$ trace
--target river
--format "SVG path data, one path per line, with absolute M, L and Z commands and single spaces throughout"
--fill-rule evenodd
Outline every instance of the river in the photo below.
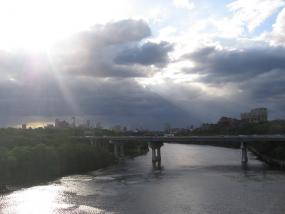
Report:
M 151 156 L 150 152 L 146 155 L 124 161 L 116 165 L 106 169 L 94 171 L 84 175 L 75 175 L 63 177 L 58 180 L 28 188 L 24 188 L 0 197 L 0 213 L 7 214 L 13 213 L 26 214 L 69 213 L 103 213 L 156 214 L 160 213 L 167 214 L 191 213 L 196 214 L 285 214 L 285 173 L 277 170 L 272 170 L 256 159 L 253 155 L 249 154 L 249 162 L 247 167 L 242 167 L 240 151 L 236 149 L 231 149 L 208 146 L 169 144 L 165 144 L 162 148 L 162 170 L 153 170 L 151 164 Z

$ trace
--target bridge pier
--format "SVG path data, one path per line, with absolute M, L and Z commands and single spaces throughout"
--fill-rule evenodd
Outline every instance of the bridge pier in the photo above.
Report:
M 117 158 L 123 158 L 125 155 L 124 148 L 124 144 L 116 143 L 112 144 L 114 145 L 114 156 Z
M 162 142 L 153 142 L 149 143 L 149 145 L 152 150 L 152 162 L 153 168 L 157 169 L 161 169 L 161 153 L 160 149 L 163 144 Z
M 247 148 L 247 144 L 244 142 L 242 142 L 241 145 L 242 158 L 241 159 L 242 164 L 246 164 L 248 161 Z
M 120 144 L 119 149 L 120 147 L 120 157 L 125 157 L 124 146 L 124 144 Z
M 138 146 L 137 149 L 137 153 L 140 154 L 141 152 L 141 146 Z
M 108 145 L 110 144 L 106 143 L 106 140 L 103 140 L 99 139 L 101 140 L 89 138 L 89 141 L 90 145 L 94 145 L 95 147 L 99 149 L 106 150 L 108 151 L 108 147 L 109 149 Z
M 117 159 L 119 156 L 119 149 L 118 151 L 119 147 L 118 149 L 118 144 L 114 144 L 114 148 L 113 146 L 114 150 L 114 155 Z

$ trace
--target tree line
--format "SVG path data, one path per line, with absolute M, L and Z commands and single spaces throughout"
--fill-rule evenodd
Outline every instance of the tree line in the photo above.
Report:
M 116 161 L 116 160 L 113 154 L 113 149 L 111 145 L 103 148 L 87 142 L 83 142 L 73 138 L 73 136 L 82 135 L 83 130 L 77 129 L 42 129 L 44 128 L 26 130 L 9 128 L 7 129 L 0 129 L 0 184 L 8 184 L 28 182 L 35 180 L 40 180 L 52 178 L 63 175 L 84 172 L 101 168 L 108 166 Z M 147 151 L 147 144 L 138 145 L 144 149 L 141 151 L 137 150 L 137 145 L 127 145 L 124 152 L 128 155 L 138 155 Z M 95 130 L 98 135 L 112 135 L 116 134 L 108 130 Z

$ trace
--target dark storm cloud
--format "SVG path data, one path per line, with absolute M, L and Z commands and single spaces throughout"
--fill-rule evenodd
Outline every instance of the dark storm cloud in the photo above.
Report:
M 77 75 L 99 77 L 123 77 L 127 78 L 147 76 L 148 74 L 147 69 L 142 66 L 119 65 L 114 63 L 114 59 L 126 46 L 135 45 L 147 37 L 151 35 L 151 31 L 147 23 L 141 20 L 124 20 L 122 21 L 109 23 L 105 25 L 97 25 L 87 31 L 81 32 L 73 36 L 72 39 L 58 46 L 53 57 L 53 61 L 59 69 L 67 73 Z
M 19 118 L 25 116 L 42 116 L 59 115 L 64 113 L 69 114 L 73 112 L 65 98 L 59 85 L 56 80 L 50 76 L 43 76 L 39 79 L 38 77 L 34 82 L 22 80 L 23 81 L 0 81 L 0 113 L 1 117 L 17 117 Z
M 165 122 L 170 121 L 175 125 L 188 124 L 190 120 L 190 115 L 179 107 L 173 104 L 168 100 L 146 88 L 143 87 L 133 80 L 131 79 L 120 79 L 114 78 L 103 81 L 99 81 L 94 79 L 86 79 L 80 80 L 81 84 L 74 83 L 73 90 L 73 94 L 77 97 L 79 97 L 78 101 L 80 108 L 87 115 L 93 115 L 94 118 L 101 118 L 105 123 L 114 124 L 118 123 L 123 124 L 127 124 L 133 127 L 137 127 L 141 126 L 151 128 L 161 128 Z
M 208 47 L 199 50 L 191 54 L 183 56 L 184 58 L 188 58 L 194 61 L 197 66 L 193 69 L 187 71 L 190 72 L 196 72 L 207 75 L 205 81 L 212 82 L 235 82 L 244 81 L 250 78 L 253 78 L 257 76 L 277 69 L 283 71 L 285 70 L 285 48 L 265 48 L 238 50 L 231 51 L 227 50 L 218 50 L 212 47 Z
M 209 48 L 205 48 L 184 57 L 194 60 L 196 67 L 188 72 L 197 72 L 207 75 L 201 79 L 206 83 L 211 84 L 218 84 L 223 85 L 229 83 L 238 84 L 242 90 L 246 90 L 252 97 L 252 99 L 273 97 L 285 94 L 285 77 L 285 48 L 252 49 L 240 51 L 217 50 L 211 47 Z
M 161 67 L 163 67 L 169 63 L 169 60 L 168 53 L 173 50 L 173 44 L 171 44 L 167 42 L 163 42 L 157 43 L 148 42 L 140 46 L 134 47 L 123 50 L 115 59 L 115 62 L 119 64 L 132 64 L 151 65 L 155 65 Z
M 271 71 L 258 76 L 254 78 L 249 79 L 240 84 L 242 88 L 249 87 L 250 85 L 250 91 L 252 96 L 256 99 L 264 99 L 266 98 L 271 100 L 272 101 L 277 101 L 282 100 L 283 103 L 285 96 L 285 74 L 284 76 L 285 71 L 277 69 L 278 70 L 273 70 Z
M 1 117 L 0 124 L 3 125 L 3 121 L 13 121 L 17 123 L 28 122 L 21 118 L 43 117 L 52 122 L 57 117 L 70 120 L 71 116 L 90 118 L 94 121 L 101 121 L 105 125 L 123 124 L 132 127 L 161 128 L 165 122 L 171 122 L 174 126 L 184 125 L 188 125 L 190 120 L 189 114 L 184 111 L 169 101 L 147 89 L 142 87 L 132 79 L 110 78 L 106 79 L 94 78 L 83 78 L 78 77 L 74 78 L 65 78 L 66 83 L 61 84 L 51 79 L 42 79 L 37 85 L 27 84 L 19 84 L 11 82 L 0 83 L 0 113 Z M 74 111 L 72 104 L 75 103 L 79 111 Z M 75 102 L 68 102 L 70 98 Z M 66 97 L 69 93 L 72 97 Z M 63 92 L 62 88 L 66 89 Z
M 195 67 L 190 69 L 184 69 L 184 72 L 203 74 L 199 81 L 203 83 L 217 88 L 221 88 L 225 86 L 234 86 L 233 97 L 229 98 L 236 101 L 236 103 L 241 103 L 249 108 L 261 106 L 268 107 L 270 111 L 271 118 L 281 117 L 281 118 L 285 116 L 284 110 L 285 96 L 285 49 L 280 47 L 255 48 L 240 50 L 235 50 L 231 51 L 227 50 L 218 50 L 212 47 L 208 47 L 199 50 L 193 53 L 183 56 L 183 59 L 190 59 L 195 62 Z

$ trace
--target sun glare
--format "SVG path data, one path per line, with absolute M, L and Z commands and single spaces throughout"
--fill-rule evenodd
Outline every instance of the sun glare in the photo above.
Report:
M 95 24 L 99 24 L 118 17 L 119 13 L 111 8 L 116 8 L 118 3 L 107 0 L 105 1 L 81 0 L 62 0 L 58 1 L 54 0 L 14 0 L 4 1 L 0 0 L 0 49 L 22 49 L 36 51 L 49 48 L 59 41 L 78 31 L 88 28 Z M 122 13 L 121 8 L 116 9 Z
M 45 214 L 53 213 L 56 208 L 57 208 L 60 197 L 59 195 L 60 189 L 60 187 L 56 186 L 38 186 L 40 187 L 36 187 L 28 189 L 24 191 L 17 191 L 13 193 L 7 197 L 8 201 L 8 203 L 12 204 L 6 208 L 3 209 L 1 213 L 5 213 L 30 214 L 36 214 L 40 213 Z

